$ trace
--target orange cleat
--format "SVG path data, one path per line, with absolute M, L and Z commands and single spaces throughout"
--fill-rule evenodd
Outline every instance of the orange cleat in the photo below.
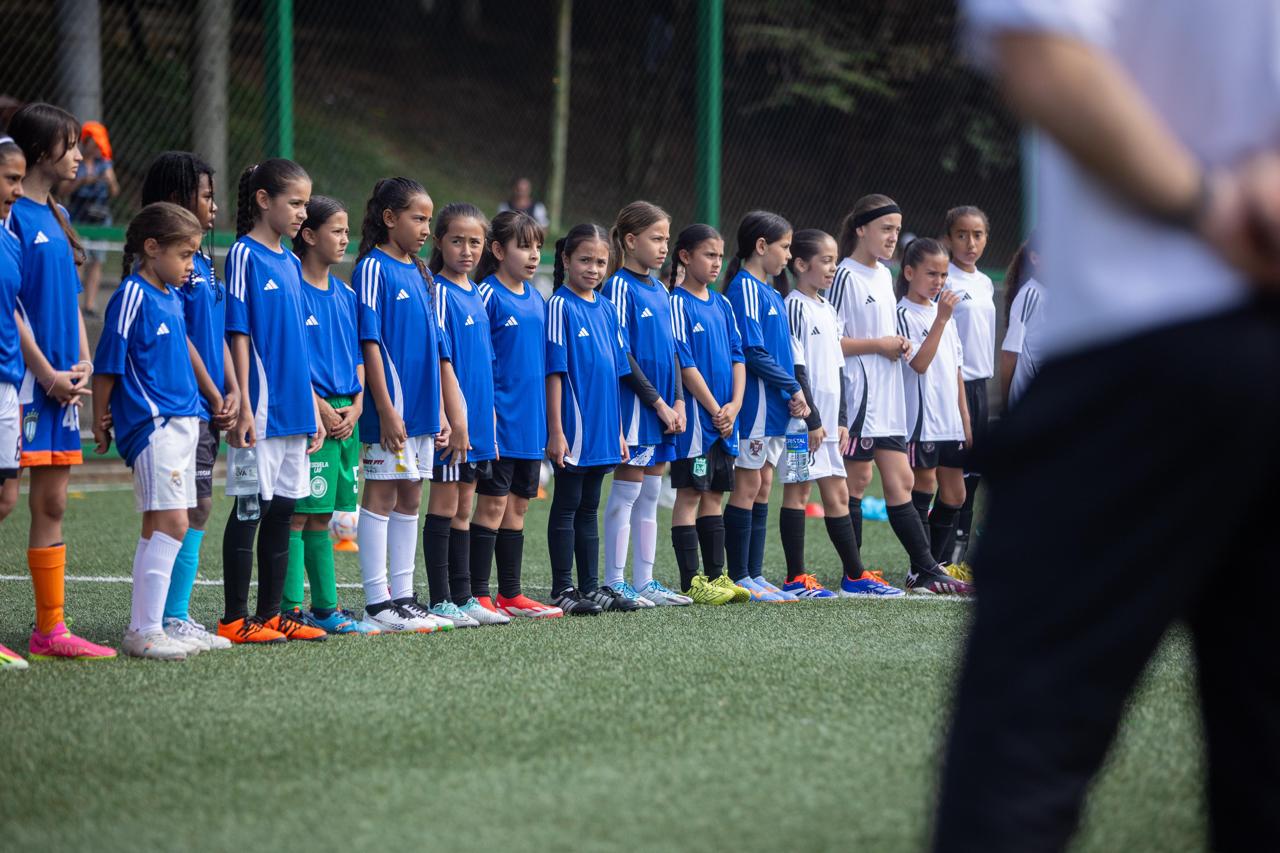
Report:
M 237 619 L 229 623 L 219 620 L 217 627 L 217 635 L 237 644 L 249 644 L 282 643 L 286 642 L 286 637 L 280 632 L 269 627 L 256 617 Z
M 327 633 L 302 611 L 296 608 L 290 611 L 279 614 L 266 622 L 266 626 L 282 634 L 288 641 L 322 641 L 326 639 Z

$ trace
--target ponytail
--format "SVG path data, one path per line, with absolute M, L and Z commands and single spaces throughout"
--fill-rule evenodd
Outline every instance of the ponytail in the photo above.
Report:
M 529 215 L 521 211 L 508 210 L 499 213 L 493 220 L 490 225 L 483 253 L 475 274 L 477 281 L 482 281 L 497 271 L 500 264 L 492 249 L 495 242 L 505 248 L 513 243 L 520 248 L 540 247 L 545 241 L 545 230 Z
M 626 263 L 625 236 L 641 233 L 653 225 L 661 221 L 671 222 L 671 216 L 660 207 L 647 201 L 635 201 L 623 207 L 619 212 L 615 222 L 608 235 L 608 243 L 610 247 L 610 258 L 606 278 L 612 275 Z
M 793 229 L 790 222 L 780 215 L 768 211 L 754 210 L 745 215 L 737 230 L 737 246 L 726 273 L 724 289 L 728 288 L 741 269 L 743 262 L 754 254 L 757 241 L 762 238 L 768 243 L 775 243 Z
M 266 191 L 269 197 L 275 197 L 283 193 L 291 182 L 298 180 L 309 180 L 308 174 L 294 161 L 281 158 L 272 158 L 246 168 L 241 174 L 238 183 L 236 215 L 236 238 L 242 237 L 253 228 L 261 214 L 256 201 L 256 193 L 260 190 Z
M 895 295 L 900 299 L 906 296 L 910 286 L 905 274 L 906 267 L 917 268 L 926 258 L 939 256 L 950 259 L 950 253 L 942 242 L 933 238 L 924 237 L 912 240 L 904 249 L 902 265 L 894 287 Z
M 1013 303 L 1018 293 L 1028 280 L 1036 276 L 1038 271 L 1035 261 L 1030 255 L 1038 252 L 1037 235 L 1033 232 L 1019 248 L 1011 261 L 1005 276 L 1005 290 L 1004 307 L 1006 324 L 1009 319 Z
M 557 241 L 555 245 L 555 260 L 553 272 L 553 288 L 558 289 L 565 283 L 566 275 L 565 256 L 570 255 L 583 243 L 591 240 L 609 243 L 609 236 L 602 227 L 594 223 L 582 223 L 575 226 L 568 231 L 565 236 Z
M 130 223 L 126 235 L 122 258 L 122 278 L 128 277 L 133 271 L 137 258 L 143 253 L 146 240 L 155 239 L 162 247 L 184 240 L 203 238 L 203 229 L 193 213 L 181 206 L 168 202 L 155 202 L 144 207 Z
M 377 246 L 389 241 L 389 230 L 383 219 L 383 212 L 389 210 L 397 214 L 409 207 L 415 197 L 419 195 L 430 198 L 425 188 L 417 181 L 402 176 L 378 180 L 366 205 L 365 215 L 361 228 L 361 240 L 357 256 L 357 263 Z M 434 280 L 424 261 L 415 253 L 413 260 L 427 287 L 429 295 L 434 303 Z
M 720 233 L 710 225 L 704 224 L 693 224 L 685 227 L 679 234 L 672 252 L 672 258 L 667 281 L 668 289 L 675 288 L 679 275 L 679 271 L 684 265 L 680 258 L 680 253 L 684 251 L 691 254 L 703 243 L 709 240 L 722 240 Z
M 830 235 L 820 229 L 803 229 L 794 233 L 791 246 L 791 258 L 787 265 L 775 279 L 775 287 L 785 296 L 794 286 L 792 280 L 797 274 L 795 270 L 795 264 L 797 260 L 811 261 L 822 249 L 823 241 L 832 239 Z
M 323 195 L 312 195 L 306 206 L 307 217 L 299 228 L 298 232 L 292 239 L 293 252 L 300 259 L 304 259 L 310 248 L 303 238 L 302 231 L 309 230 L 315 232 L 322 228 L 329 219 L 339 212 L 346 213 L 346 207 L 339 200 Z
M 838 249 L 841 257 L 850 257 L 854 252 L 858 243 L 857 229 L 880 216 L 899 211 L 896 203 L 884 194 L 869 194 L 856 201 L 853 208 L 842 221 L 838 243 Z M 875 214 L 869 218 L 869 214 Z

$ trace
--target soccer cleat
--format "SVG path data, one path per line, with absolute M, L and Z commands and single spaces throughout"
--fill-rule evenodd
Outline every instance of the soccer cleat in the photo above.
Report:
M 637 605 L 637 609 L 650 608 L 656 606 L 655 602 L 642 597 L 635 588 L 624 580 L 616 584 L 612 585 L 612 589 L 624 598 Z
M 751 595 L 749 590 L 737 584 L 726 574 L 722 574 L 713 580 L 709 581 L 712 585 L 717 586 L 730 592 L 733 596 L 732 603 L 743 603 L 751 601 Z
M 220 620 L 217 626 L 217 634 L 235 644 L 286 643 L 287 639 L 283 634 L 269 627 L 261 620 L 256 617 L 249 617 L 226 623 Z
M 497 596 L 497 609 L 510 617 L 545 618 L 563 617 L 564 611 L 559 607 L 547 605 L 520 594 L 510 598 L 501 595 Z
M 689 596 L 680 594 L 666 587 L 655 579 L 649 581 L 638 593 L 640 598 L 651 602 L 657 606 L 685 606 L 693 603 L 693 599 Z
M 453 631 L 456 626 L 450 619 L 444 618 L 433 613 L 419 601 L 415 593 L 407 597 L 393 601 L 393 603 L 414 617 L 433 627 L 435 631 Z
M 479 627 L 480 623 L 463 611 L 451 601 L 445 600 L 431 607 L 429 613 L 438 618 L 448 620 L 456 628 Z
M 746 590 L 750 596 L 750 601 L 755 602 L 778 602 L 786 600 L 768 590 L 755 579 L 748 576 L 736 582 L 739 587 Z
M 267 627 L 271 628 L 281 633 L 290 641 L 309 641 L 318 642 L 326 639 L 327 633 L 307 614 L 299 608 L 295 608 L 289 611 L 282 612 L 266 622 Z
M 15 652 L 0 644 L 0 670 L 7 671 L 15 671 L 28 669 L 29 665 L 25 659 Z
M 858 579 L 842 578 L 839 597 L 890 598 L 903 597 L 903 591 L 885 582 L 882 573 L 878 571 L 873 572 L 864 570 Z
M 510 617 L 483 606 L 478 599 L 472 597 L 458 609 L 480 625 L 494 625 L 507 624 L 511 621 Z
M 933 569 L 922 572 L 909 571 L 905 585 L 908 592 L 919 594 L 941 595 L 962 597 L 972 595 L 973 587 L 969 584 L 953 577 L 946 573 L 941 565 Z
M 953 563 L 946 566 L 944 570 L 946 574 L 955 579 L 973 585 L 974 580 L 971 566 L 965 561 L 958 563 Z
M 185 661 L 191 653 L 189 643 L 171 636 L 163 630 L 154 630 L 145 634 L 132 630 L 125 630 L 122 649 L 129 656 L 154 660 L 175 661 Z
M 823 587 L 813 574 L 799 574 L 795 579 L 784 584 L 783 591 L 792 593 L 801 599 L 828 599 L 837 597 L 836 593 Z
M 181 619 L 170 617 L 164 620 L 163 630 L 171 637 L 190 644 L 194 644 L 197 652 L 229 649 L 232 644 L 229 640 L 207 631 L 204 626 L 189 619 Z
M 700 575 L 694 577 L 688 592 L 688 596 L 694 604 L 714 606 L 729 604 L 735 600 L 735 593 L 720 586 Z
M 588 594 L 588 598 L 600 607 L 602 611 L 613 612 L 634 612 L 647 605 L 641 605 L 638 600 L 629 598 L 617 589 L 606 584 L 601 586 L 594 591 Z M 654 606 L 650 601 L 647 606 Z
M 64 622 L 58 622 L 50 632 L 44 633 L 33 628 L 29 642 L 29 654 L 32 659 L 52 659 L 59 658 L 83 660 L 93 660 L 116 658 L 116 652 L 111 648 L 93 643 L 70 633 Z
M 381 629 L 377 625 L 367 621 L 362 621 L 349 611 L 341 609 L 336 609 L 326 616 L 318 617 L 313 610 L 309 615 L 318 626 L 330 634 L 376 635 L 381 633 Z
M 557 595 L 553 596 L 555 604 L 565 615 L 578 616 L 591 616 L 598 615 L 603 611 L 595 602 L 583 597 L 576 589 L 569 587 Z
M 366 607 L 363 622 L 375 626 L 379 631 L 387 633 L 430 633 L 437 630 L 434 618 L 423 619 L 404 606 L 391 602 L 387 602 L 387 606 L 375 612 Z
M 780 600 L 791 601 L 796 601 L 800 599 L 794 594 L 786 591 L 768 581 L 763 576 L 753 578 L 757 585 L 762 587 L 778 596 Z

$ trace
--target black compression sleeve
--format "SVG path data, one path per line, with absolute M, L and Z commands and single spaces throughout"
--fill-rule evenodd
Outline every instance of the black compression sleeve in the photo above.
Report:
M 645 406 L 652 407 L 659 398 L 657 391 L 647 378 L 639 366 L 633 355 L 628 352 L 628 357 L 631 373 L 626 376 L 622 377 L 622 381 L 632 390 Z
M 821 417 L 814 402 L 807 378 L 806 368 L 802 365 L 796 365 L 794 369 L 796 379 L 799 384 L 806 403 L 809 408 L 809 414 L 805 419 L 806 426 L 810 431 L 815 430 L 822 426 Z

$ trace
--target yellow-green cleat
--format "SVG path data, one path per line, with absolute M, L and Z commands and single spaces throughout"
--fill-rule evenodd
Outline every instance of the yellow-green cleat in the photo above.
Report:
M 718 585 L 702 576 L 698 575 L 693 578 L 690 589 L 685 592 L 693 600 L 694 604 L 715 606 L 729 604 L 734 600 L 734 593 Z
M 732 603 L 744 603 L 751 600 L 751 595 L 750 591 L 738 585 L 731 580 L 727 574 L 723 574 L 709 583 L 728 591 L 733 594 Z
M 945 572 L 952 578 L 971 584 L 974 583 L 972 569 L 967 562 L 962 562 L 958 564 L 954 563 L 945 566 Z

